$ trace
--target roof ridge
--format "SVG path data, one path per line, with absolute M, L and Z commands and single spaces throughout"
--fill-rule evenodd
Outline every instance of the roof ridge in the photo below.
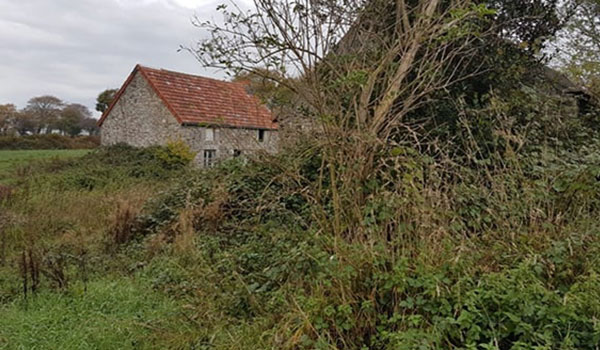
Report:
M 176 71 L 168 69 L 162 68 L 158 68 L 147 66 L 140 64 L 137 65 L 142 69 L 152 70 L 156 71 L 160 71 L 174 74 L 197 78 L 205 79 L 214 81 L 222 83 L 237 84 L 243 85 L 243 83 L 234 81 L 223 80 L 211 77 L 206 77 L 206 76 L 188 73 Z

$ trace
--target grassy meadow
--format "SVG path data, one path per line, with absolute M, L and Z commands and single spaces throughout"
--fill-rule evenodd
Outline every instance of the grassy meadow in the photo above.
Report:
M 91 151 L 84 149 L 78 149 L 74 150 L 0 150 L 0 184 L 7 184 L 13 181 L 16 177 L 15 170 L 33 161 L 42 160 L 62 159 L 74 157 L 80 157 Z

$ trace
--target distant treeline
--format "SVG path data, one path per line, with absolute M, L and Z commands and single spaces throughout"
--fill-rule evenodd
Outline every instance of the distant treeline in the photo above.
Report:
M 58 133 L 64 135 L 76 136 L 85 133 L 91 135 L 98 135 L 99 129 L 96 124 L 97 120 L 93 118 L 92 113 L 86 106 L 75 103 L 66 103 L 62 100 L 54 96 L 46 95 L 31 98 L 25 108 L 19 110 L 14 104 L 8 104 L 0 105 L 0 135 L 17 135 L 47 134 Z
M 42 135 L 10 136 L 0 136 L 0 150 L 13 150 L 66 149 L 89 149 L 98 147 L 100 144 L 100 140 L 99 136 L 83 136 L 71 137 L 54 134 Z

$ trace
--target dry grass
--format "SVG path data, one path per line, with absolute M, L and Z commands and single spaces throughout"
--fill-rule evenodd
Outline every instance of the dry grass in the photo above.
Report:
M 107 233 L 111 243 L 117 246 L 130 242 L 135 235 L 137 223 L 137 217 L 140 211 L 140 207 L 127 200 L 122 201 L 117 203 L 115 211 L 113 215 L 112 223 Z
M 7 201 L 11 199 L 13 194 L 13 189 L 10 187 L 2 185 L 0 185 L 0 203 Z
M 180 214 L 177 224 L 177 228 L 178 234 L 174 238 L 173 246 L 176 253 L 181 254 L 187 254 L 191 252 L 196 249 L 195 244 L 195 240 L 197 235 L 194 226 L 194 221 L 197 214 L 196 210 L 190 209 L 184 209 Z

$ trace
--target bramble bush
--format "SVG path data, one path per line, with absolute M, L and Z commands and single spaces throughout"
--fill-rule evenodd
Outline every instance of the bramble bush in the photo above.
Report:
M 203 342 L 217 349 L 234 346 L 229 334 L 243 336 L 246 346 L 292 349 L 535 349 L 595 349 L 600 333 L 597 320 L 600 316 L 598 267 L 600 243 L 596 221 L 599 190 L 595 169 L 596 146 L 591 143 L 573 152 L 522 153 L 517 164 L 494 168 L 487 164 L 477 168 L 459 166 L 450 172 L 460 171 L 463 177 L 446 182 L 450 178 L 435 160 L 407 148 L 388 153 L 386 162 L 396 164 L 393 171 L 376 178 L 365 191 L 376 193 L 367 200 L 364 224 L 369 236 L 339 236 L 325 230 L 320 221 L 320 214 L 333 215 L 329 197 L 316 204 L 309 192 L 314 191 L 319 158 L 307 142 L 292 151 L 245 164 L 234 160 L 186 178 L 149 202 L 140 217 L 148 243 L 164 235 L 166 243 L 183 234 L 181 217 L 190 217 L 195 236 L 193 248 L 182 255 L 167 243 L 160 260 L 178 266 L 176 275 L 162 274 L 154 285 L 169 294 L 186 295 L 193 320 L 201 324 Z M 332 183 L 322 182 L 320 190 L 327 194 Z

